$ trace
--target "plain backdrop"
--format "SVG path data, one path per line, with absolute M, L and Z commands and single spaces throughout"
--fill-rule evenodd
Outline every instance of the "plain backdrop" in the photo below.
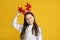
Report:
M 18 6 L 21 7 L 22 6 L 25 10 L 25 4 L 27 3 L 31 4 L 32 8 L 31 9 L 32 13 L 36 16 L 35 17 L 37 23 L 41 28 L 42 32 L 42 36 L 43 40 L 60 40 L 59 36 L 60 38 L 60 0 L 0 0 L 0 40 L 19 40 L 20 38 L 20 32 L 14 28 L 11 24 L 13 20 L 16 15 L 16 11 L 18 10 Z M 23 24 L 23 21 L 24 17 L 22 13 L 18 18 L 18 22 L 16 23 Z

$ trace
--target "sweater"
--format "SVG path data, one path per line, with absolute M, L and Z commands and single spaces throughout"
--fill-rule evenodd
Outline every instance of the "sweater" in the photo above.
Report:
M 24 35 L 24 40 L 42 40 L 42 32 L 40 27 L 38 25 L 39 30 L 39 34 L 40 35 L 36 36 L 32 34 L 32 29 L 33 25 L 28 25 L 27 29 L 26 27 L 25 37 Z M 21 33 L 23 28 L 23 24 L 19 24 L 17 23 L 18 17 L 17 15 L 16 15 L 13 20 L 12 22 L 12 26 Z

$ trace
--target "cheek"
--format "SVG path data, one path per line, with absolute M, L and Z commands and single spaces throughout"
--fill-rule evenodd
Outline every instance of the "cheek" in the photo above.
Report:
M 34 22 L 34 18 L 32 18 L 31 20 L 32 24 Z
M 27 23 L 29 23 L 29 20 L 26 20 Z
M 34 18 L 32 18 L 32 21 L 34 21 Z

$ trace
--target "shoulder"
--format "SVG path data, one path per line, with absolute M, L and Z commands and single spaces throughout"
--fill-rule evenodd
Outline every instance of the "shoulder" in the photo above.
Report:
M 19 28 L 23 28 L 23 24 L 19 24 Z
M 38 29 L 41 30 L 41 26 L 38 25 Z
M 38 25 L 38 29 L 41 34 L 42 30 L 41 26 Z
M 19 24 L 19 26 L 23 26 L 23 24 Z

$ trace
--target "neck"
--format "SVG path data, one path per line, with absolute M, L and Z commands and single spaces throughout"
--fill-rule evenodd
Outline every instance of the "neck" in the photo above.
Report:
M 31 26 L 33 26 L 33 24 L 28 25 Z

